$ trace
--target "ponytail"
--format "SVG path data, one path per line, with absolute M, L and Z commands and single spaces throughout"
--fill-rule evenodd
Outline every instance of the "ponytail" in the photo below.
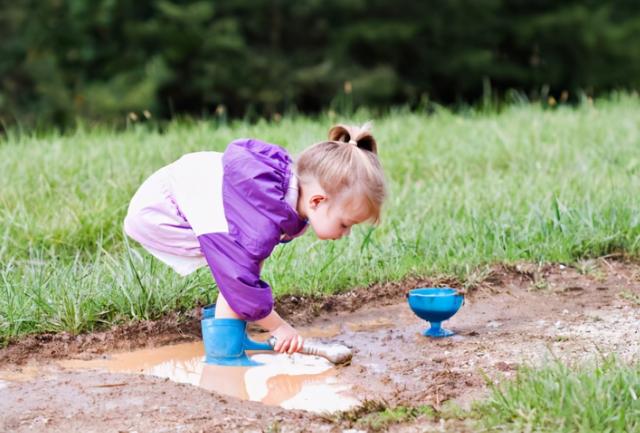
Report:
M 377 143 L 370 131 L 371 127 L 371 122 L 367 122 L 359 127 L 343 125 L 342 124 L 334 126 L 330 129 L 328 137 L 330 141 L 345 142 L 354 145 L 363 150 L 371 152 L 377 155 Z

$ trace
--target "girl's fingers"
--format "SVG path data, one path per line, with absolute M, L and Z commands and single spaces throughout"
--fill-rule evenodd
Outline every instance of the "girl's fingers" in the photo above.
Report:
M 289 348 L 289 352 L 287 353 L 291 354 L 299 351 L 302 349 L 303 341 L 302 337 L 298 334 L 297 336 L 293 338 Z
M 287 339 L 277 340 L 273 348 L 277 352 L 282 353 L 286 353 L 291 354 L 299 351 L 303 348 L 304 341 L 303 336 L 297 335 Z
M 285 340 L 277 340 L 275 347 L 274 345 L 274 350 L 277 352 L 283 352 L 284 346 L 287 341 Z
M 281 353 L 285 353 L 287 352 L 289 347 L 290 347 L 290 340 L 284 340 L 281 345 L 280 350 L 277 351 Z
M 301 351 L 303 347 L 304 342 L 304 338 L 302 336 L 298 335 L 297 342 L 297 347 L 296 351 Z

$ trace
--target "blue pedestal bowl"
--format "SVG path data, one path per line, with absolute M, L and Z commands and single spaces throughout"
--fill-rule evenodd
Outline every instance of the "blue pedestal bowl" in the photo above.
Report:
M 464 302 L 464 297 L 454 289 L 450 288 L 418 288 L 410 291 L 407 295 L 408 302 L 411 309 L 417 316 L 431 323 L 430 328 L 423 332 L 423 335 L 436 338 L 447 337 L 455 334 L 454 332 L 441 327 L 441 322 L 451 318 L 459 309 Z

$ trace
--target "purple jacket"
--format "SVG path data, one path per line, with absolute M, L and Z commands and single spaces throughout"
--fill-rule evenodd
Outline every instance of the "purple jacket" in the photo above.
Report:
M 243 319 L 253 321 L 265 318 L 273 309 L 273 295 L 269 284 L 260 279 L 260 263 L 268 257 L 284 235 L 289 239 L 298 235 L 306 228 L 306 223 L 285 200 L 292 174 L 292 160 L 286 150 L 276 145 L 253 139 L 241 139 L 230 143 L 222 156 L 222 202 L 228 230 L 198 234 L 200 246 L 220 290 L 232 309 Z

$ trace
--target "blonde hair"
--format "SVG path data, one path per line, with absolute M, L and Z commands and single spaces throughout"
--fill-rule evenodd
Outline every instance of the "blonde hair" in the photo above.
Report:
M 377 155 L 377 143 L 370 131 L 371 124 L 368 122 L 359 127 L 344 125 L 336 125 L 331 128 L 328 135 L 329 141 L 319 142 L 304 150 L 298 157 L 295 164 L 296 173 L 303 184 L 314 178 L 328 195 L 336 197 L 345 195 L 354 196 L 364 199 L 369 208 L 369 214 L 374 223 L 379 223 L 382 205 L 386 195 L 386 184 L 383 169 Z

